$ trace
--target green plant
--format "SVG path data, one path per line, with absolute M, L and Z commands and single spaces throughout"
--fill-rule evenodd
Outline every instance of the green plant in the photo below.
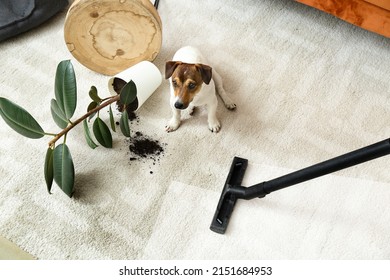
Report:
M 69 148 L 66 143 L 68 132 L 78 124 L 83 123 L 84 133 L 87 144 L 94 150 L 98 145 L 93 140 L 88 123 L 94 118 L 92 126 L 93 135 L 99 144 L 107 148 L 112 148 L 112 135 L 109 126 L 101 119 L 100 114 L 101 109 L 109 106 L 109 112 L 110 126 L 112 131 L 116 131 L 114 118 L 111 106 L 112 103 L 117 102 L 123 108 L 119 123 L 122 134 L 127 137 L 130 137 L 128 113 L 125 107 L 135 100 L 137 93 L 137 88 L 133 81 L 129 82 L 122 87 L 118 95 L 101 98 L 98 94 L 97 88 L 93 85 L 89 91 L 89 95 L 92 100 L 87 109 L 87 113 L 72 122 L 72 119 L 75 112 L 77 103 L 77 90 L 76 77 L 73 66 L 70 60 L 64 60 L 58 64 L 55 77 L 55 98 L 52 99 L 50 105 L 52 118 L 59 128 L 62 129 L 59 133 L 49 133 L 44 131 L 40 125 L 29 112 L 6 98 L 0 97 L 0 114 L 6 123 L 17 132 L 26 137 L 34 139 L 38 139 L 47 136 L 53 137 L 49 142 L 46 154 L 44 168 L 44 175 L 48 192 L 51 193 L 52 184 L 54 180 L 61 190 L 71 197 L 74 190 L 75 173 L 73 161 Z M 60 138 L 64 139 L 62 143 L 56 146 L 57 142 Z

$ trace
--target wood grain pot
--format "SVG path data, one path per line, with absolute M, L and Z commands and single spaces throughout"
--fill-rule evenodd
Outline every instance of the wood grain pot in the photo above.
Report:
M 153 61 L 160 51 L 162 42 L 162 27 L 161 20 L 155 8 L 149 0 L 76 0 L 71 6 L 68 12 L 65 20 L 64 33 L 65 41 L 69 50 L 76 59 L 82 64 L 88 68 L 99 73 L 112 76 L 144 60 Z

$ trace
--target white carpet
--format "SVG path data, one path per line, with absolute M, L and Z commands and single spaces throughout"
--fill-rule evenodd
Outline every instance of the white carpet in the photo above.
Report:
M 43 164 L 49 138 L 30 140 L 18 135 L 0 119 L 0 234 L 39 259 L 390 259 L 390 174 L 388 169 L 390 157 L 385 157 L 271 194 L 265 198 L 238 202 L 225 235 L 214 234 L 209 227 L 234 155 L 249 159 L 249 166 L 243 183 L 246 187 L 388 138 L 390 134 L 390 51 L 388 39 L 353 26 L 321 12 L 291 1 L 233 1 L 184 1 L 162 0 L 158 9 L 163 23 L 163 47 L 154 64 L 163 72 L 165 61 L 170 60 L 176 50 L 183 45 L 194 45 L 201 49 L 224 79 L 225 88 L 237 103 L 237 111 L 230 112 L 220 103 L 217 111 L 223 127 L 217 135 L 207 130 L 206 111 L 201 109 L 192 117 L 184 116 L 185 120 L 177 131 L 167 134 L 163 129 L 170 116 L 168 85 L 166 80 L 138 112 L 139 121 L 131 124 L 133 134 L 138 131 L 164 144 L 164 153 L 156 162 L 152 159 L 130 161 L 129 142 L 119 134 L 114 134 L 114 149 L 108 150 L 102 147 L 92 150 L 86 145 L 81 126 L 68 135 L 68 143 L 75 163 L 76 175 L 75 195 L 71 200 L 54 185 L 52 196 L 47 193 L 43 173 Z M 54 75 L 57 64 L 63 59 L 72 59 L 78 80 L 78 106 L 75 116 L 83 114 L 89 102 L 88 89 L 94 84 L 102 95 L 108 95 L 107 84 L 108 77 L 90 71 L 73 59 L 63 40 L 64 12 L 46 24 L 28 33 L 0 44 L 0 96 L 7 97 L 30 111 L 46 131 L 59 131 L 51 118 L 49 102 L 53 97 Z

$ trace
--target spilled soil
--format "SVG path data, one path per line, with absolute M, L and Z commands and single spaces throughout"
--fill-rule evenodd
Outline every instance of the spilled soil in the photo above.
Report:
M 159 163 L 161 157 L 164 155 L 166 144 L 152 138 L 146 135 L 139 131 L 135 131 L 128 141 L 130 156 L 130 162 L 139 161 L 146 163 L 150 163 L 150 174 L 153 174 L 152 167 Z M 139 118 L 134 114 L 130 120 L 132 123 L 135 122 L 139 123 Z
M 140 132 L 136 132 L 134 136 L 130 140 L 129 150 L 133 156 L 129 159 L 132 161 L 139 159 L 151 159 L 154 161 L 159 161 L 159 156 L 163 154 L 164 150 L 163 144 L 161 144 L 158 140 L 154 140 L 144 135 Z

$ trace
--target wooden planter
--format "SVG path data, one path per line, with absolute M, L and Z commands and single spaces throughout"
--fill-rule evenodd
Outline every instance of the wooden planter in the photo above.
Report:
M 76 0 L 71 6 L 68 12 L 65 20 L 64 33 L 65 41 L 69 50 L 76 59 L 82 64 L 88 68 L 99 73 L 112 76 L 130 67 L 143 60 L 153 61 L 159 53 L 162 42 L 162 28 L 161 20 L 155 8 L 149 0 Z

